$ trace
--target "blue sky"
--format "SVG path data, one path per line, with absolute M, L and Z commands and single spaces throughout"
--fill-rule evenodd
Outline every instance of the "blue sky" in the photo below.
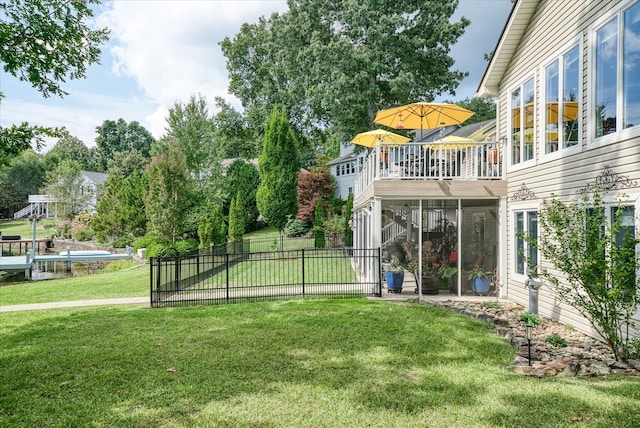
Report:
M 46 126 L 64 126 L 88 146 L 95 145 L 95 128 L 107 120 L 116 120 L 122 118 L 128 122 L 136 120 L 157 138 L 163 136 L 168 108 L 177 102 L 187 102 L 191 95 L 203 94 L 212 105 L 215 96 L 222 96 L 239 109 L 238 101 L 227 93 L 228 80 L 225 60 L 218 43 L 226 36 L 233 37 L 244 22 L 256 22 L 258 17 L 286 11 L 286 1 L 142 0 L 116 0 L 104 2 L 97 11 L 96 22 L 111 29 L 111 40 L 103 49 L 101 64 L 90 67 L 87 79 L 67 82 L 62 88 L 71 94 L 63 98 L 54 97 L 45 99 L 27 84 L 4 74 L 0 74 L 0 86 L 6 97 L 0 105 L 0 125 L 5 126 L 23 121 Z M 456 100 L 473 97 L 486 66 L 483 56 L 494 49 L 512 5 L 510 0 L 461 0 L 454 19 L 462 15 L 470 19 L 471 23 L 451 53 L 456 62 L 455 68 L 471 72 L 456 92 L 456 97 L 444 95 L 443 99 Z M 212 106 L 209 112 L 216 113 Z

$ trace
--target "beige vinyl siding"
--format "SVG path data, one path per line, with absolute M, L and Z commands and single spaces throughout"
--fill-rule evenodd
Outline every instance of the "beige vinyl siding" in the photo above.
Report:
M 536 200 L 527 201 L 526 207 L 540 206 L 543 200 L 554 194 L 563 199 L 575 198 L 583 187 L 601 174 L 607 165 L 618 177 L 630 179 L 636 186 L 618 189 L 623 193 L 637 197 L 640 191 L 640 138 L 634 138 L 595 148 L 587 148 L 588 128 L 587 92 L 589 88 L 588 80 L 590 72 L 589 55 L 590 50 L 589 27 L 603 16 L 612 16 L 609 11 L 628 1 L 612 0 L 593 1 L 581 0 L 557 1 L 557 0 L 538 1 L 538 6 L 502 80 L 498 99 L 497 136 L 509 136 L 509 91 L 534 75 L 536 102 L 543 99 L 543 64 L 577 43 L 581 43 L 582 82 L 579 100 L 582 107 L 582 129 L 579 153 L 550 160 L 543 159 L 538 126 L 536 125 L 535 163 L 532 167 L 516 168 L 511 167 L 507 169 L 508 195 L 512 198 L 523 186 L 535 194 Z M 539 310 L 541 314 L 572 325 L 580 330 L 594 334 L 589 322 L 567 305 L 559 303 L 549 288 L 542 286 L 539 297 Z M 510 201 L 507 213 L 507 296 L 528 308 L 529 294 L 519 276 L 514 279 L 513 212 L 518 206 L 517 201 Z M 539 123 L 541 111 L 538 107 L 535 112 L 535 124 Z M 544 267 L 551 268 L 544 260 L 539 260 Z

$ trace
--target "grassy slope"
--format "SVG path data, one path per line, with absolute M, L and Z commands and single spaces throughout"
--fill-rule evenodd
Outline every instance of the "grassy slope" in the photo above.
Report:
M 174 426 L 274 427 L 278 426 L 351 427 L 552 427 L 575 426 L 570 418 L 580 418 L 579 426 L 632 427 L 640 419 L 640 383 L 629 379 L 538 379 L 515 376 L 504 369 L 513 359 L 513 349 L 485 323 L 436 308 L 359 300 L 268 303 L 156 310 L 121 307 L 85 308 L 0 314 L 0 426 Z
M 112 272 L 104 272 L 90 275 L 60 279 L 41 281 L 25 282 L 12 285 L 0 286 L 0 306 L 20 304 L 93 299 L 127 297 L 134 297 L 149 296 L 149 265 L 143 265 L 138 267 Z
M 31 222 L 27 220 L 16 220 L 12 221 L 0 221 L 0 230 L 3 235 L 20 235 L 22 239 L 31 239 L 33 230 Z M 51 232 L 46 230 L 43 226 L 46 225 L 54 225 L 58 223 L 51 220 L 45 220 L 37 222 L 36 234 L 37 238 L 46 238 Z

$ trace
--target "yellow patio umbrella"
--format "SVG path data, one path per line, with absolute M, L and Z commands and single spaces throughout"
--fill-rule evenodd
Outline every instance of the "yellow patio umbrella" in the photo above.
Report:
M 565 101 L 561 103 L 562 105 L 562 123 L 570 121 L 577 120 L 579 112 L 579 106 L 577 101 Z M 557 124 L 559 117 L 559 102 L 550 102 L 546 104 L 546 124 Z M 533 127 L 534 107 L 534 103 L 528 103 L 524 105 L 525 119 L 525 127 Z M 512 121 L 515 127 L 519 126 L 520 122 L 520 107 L 515 107 L 512 111 Z
M 476 113 L 454 104 L 444 103 L 417 102 L 402 106 L 379 111 L 375 117 L 374 122 L 396 129 L 433 129 L 451 125 L 457 125 L 462 123 Z
M 407 137 L 387 131 L 379 129 L 377 129 L 370 131 L 361 133 L 356 135 L 351 141 L 351 143 L 361 145 L 370 148 L 375 147 L 378 143 L 391 144 L 399 144 L 411 141 L 411 139 Z
M 524 139 L 525 141 L 529 142 L 533 141 L 534 133 L 534 128 L 526 128 L 523 133 Z M 558 141 L 558 131 L 550 130 L 545 131 L 546 136 L 546 140 L 551 141 Z M 520 139 L 520 132 L 513 133 L 514 139 Z
M 427 144 L 423 145 L 423 147 L 429 149 L 452 150 L 460 150 L 472 147 L 478 146 L 480 143 L 475 140 L 463 137 L 453 136 L 447 136 Z

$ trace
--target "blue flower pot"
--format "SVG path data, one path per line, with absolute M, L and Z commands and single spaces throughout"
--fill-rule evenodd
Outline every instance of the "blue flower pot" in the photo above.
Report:
M 388 292 L 401 292 L 404 278 L 404 272 L 396 273 L 398 272 L 385 272 L 385 276 L 387 284 Z
M 472 290 L 474 293 L 483 294 L 488 292 L 490 288 L 491 283 L 490 278 L 475 278 L 471 280 L 471 286 Z

